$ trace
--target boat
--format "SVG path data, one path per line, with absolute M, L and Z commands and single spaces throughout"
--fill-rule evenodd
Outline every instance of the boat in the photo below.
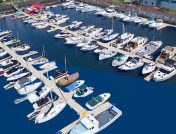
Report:
M 33 83 L 25 86 L 26 87 L 21 88 L 18 90 L 16 91 L 21 95 L 25 95 L 30 93 L 34 91 L 40 87 L 42 83 L 43 82 L 35 82 L 37 83 Z
M 33 55 L 26 58 L 26 59 L 28 62 L 32 62 L 37 60 L 43 57 L 43 54 L 42 54 L 37 53 Z
M 176 61 L 172 59 L 167 59 L 169 60 L 166 60 L 163 66 L 160 67 L 162 68 L 160 68 L 154 73 L 153 78 L 154 81 L 159 82 L 167 80 L 172 77 L 176 74 Z
M 167 59 L 171 59 L 175 56 L 176 52 L 176 47 L 170 46 L 166 46 L 166 47 L 162 49 L 160 55 L 156 58 L 156 62 L 158 63 L 162 63 L 163 64 Z
M 141 49 L 145 44 L 146 46 L 146 44 L 148 40 L 149 39 L 145 37 L 141 37 L 137 36 L 139 37 L 134 38 L 129 42 L 131 43 L 128 43 L 126 47 L 123 49 L 129 52 Z
M 86 82 L 83 80 L 79 80 L 74 82 L 73 83 L 66 87 L 66 90 L 70 92 L 78 88 Z
M 119 67 L 120 70 L 127 70 L 125 71 L 129 70 L 133 70 L 138 68 L 144 65 L 144 63 L 142 59 L 138 57 L 135 57 L 131 59 L 131 60 L 120 66 Z
M 12 81 L 17 80 L 29 74 L 29 72 L 20 73 L 22 72 L 19 73 L 14 75 L 8 78 L 7 77 L 7 81 Z
M 65 86 L 75 81 L 79 78 L 79 73 L 77 72 L 71 75 L 69 75 L 64 78 L 60 80 L 59 80 L 58 84 L 61 86 Z
M 24 77 L 20 79 L 20 80 L 15 83 L 14 88 L 17 90 L 24 87 L 26 85 L 33 82 L 38 78 L 34 76 L 27 76 L 29 77 Z
M 151 73 L 156 69 L 156 64 L 154 63 L 150 63 L 146 65 L 145 65 L 143 69 L 142 68 L 142 73 L 143 75 Z
M 161 47 L 162 43 L 162 41 L 153 41 L 149 42 L 149 43 L 145 45 L 145 47 L 136 53 L 138 56 L 142 57 L 150 55 L 155 52 Z
M 103 37 L 102 38 L 101 40 L 104 42 L 109 42 L 113 40 L 119 36 L 119 33 L 114 33 L 116 34 L 110 34 Z
M 105 49 L 107 50 L 103 50 L 103 51 L 99 53 L 99 60 L 102 60 L 110 58 L 116 55 L 118 53 L 110 50 Z
M 76 46 L 79 47 L 84 47 L 85 45 L 89 45 L 91 42 L 87 40 L 83 40 L 83 41 L 77 44 Z
M 16 82 L 10 82 L 3 87 L 5 90 L 6 90 L 14 87 L 15 83 Z
M 94 97 L 89 101 L 86 103 L 86 107 L 90 109 L 91 110 L 92 110 L 106 102 L 110 97 L 112 95 L 109 93 L 104 93 L 99 95 L 95 97 Z
M 12 60 L 11 59 L 7 59 L 7 60 L 0 62 L 1 66 L 5 66 L 11 63 Z
M 134 36 L 134 34 L 129 33 L 125 33 L 121 35 L 119 39 L 117 39 L 114 45 L 111 45 L 117 48 L 124 48 L 124 46 L 132 40 Z
M 41 65 L 46 63 L 50 61 L 46 58 L 44 57 L 42 57 L 36 60 L 31 64 L 36 65 Z
M 2 57 L 8 53 L 4 51 L 0 53 L 0 57 Z
M 54 62 L 48 62 L 40 66 L 39 68 L 45 70 L 43 69 L 48 69 L 54 67 L 56 67 L 56 62 L 52 61 Z
M 16 46 L 15 46 L 11 48 L 12 50 L 19 51 L 25 51 L 30 49 L 30 46 L 26 44 L 21 44 Z
M 128 55 L 123 55 L 125 54 L 118 53 L 115 57 L 113 61 L 112 60 L 112 65 L 113 67 L 118 66 L 125 64 L 126 60 L 127 61 L 129 57 Z
M 100 46 L 98 48 L 94 50 L 94 53 L 97 54 L 101 53 L 103 51 L 107 50 L 107 48 Z
M 157 20 L 150 24 L 149 25 L 150 28 L 156 28 L 156 29 L 162 26 L 163 24 L 163 20 L 161 19 L 157 19 Z
M 88 86 L 84 84 L 82 85 L 78 88 L 77 87 L 75 94 L 74 92 L 74 97 L 78 98 L 85 97 L 93 93 L 94 92 L 93 89 L 95 88 L 91 87 L 88 87 Z
M 66 104 L 65 102 L 61 102 L 58 100 L 57 100 L 53 102 L 51 106 L 48 110 L 45 110 L 41 109 L 40 113 L 36 116 L 35 120 L 35 124 L 40 124 L 48 121 L 54 118 L 65 108 Z
M 0 58 L 0 62 L 2 62 L 12 58 L 12 56 L 8 54 L 5 55 L 1 57 Z
M 84 51 L 88 51 L 98 48 L 98 45 L 96 43 L 92 43 L 87 45 L 86 45 L 81 48 L 80 50 Z
M 79 26 L 83 23 L 82 22 L 74 21 L 75 22 L 71 22 L 73 23 L 67 27 L 70 29 L 75 29 L 79 27 L 81 27 Z
M 122 115 L 122 111 L 119 110 L 119 109 L 112 105 L 110 105 L 110 106 L 106 108 L 106 109 L 102 111 L 97 115 L 89 114 L 85 114 L 85 116 L 78 122 L 74 128 L 73 127 L 69 134 L 94 134 L 98 133 L 109 126 L 114 122 Z M 57 134 L 63 133 L 60 131 Z
M 52 88 L 50 88 L 42 87 L 40 91 L 35 91 L 28 94 L 24 97 L 23 98 L 15 99 L 14 103 L 17 104 L 18 104 L 26 100 L 27 100 L 31 103 L 33 104 L 34 103 L 40 100 L 41 99 L 46 97 L 49 93 Z
M 0 67 L 0 70 L 7 71 L 13 68 L 14 67 L 16 67 L 20 65 L 20 63 L 16 60 L 10 60 L 12 61 L 8 63 L 10 64 L 6 64 L 8 65 L 2 67 L 1 69 Z
M 4 77 L 10 77 L 14 75 L 19 73 L 25 69 L 22 67 L 13 67 L 13 68 L 9 70 L 4 73 Z

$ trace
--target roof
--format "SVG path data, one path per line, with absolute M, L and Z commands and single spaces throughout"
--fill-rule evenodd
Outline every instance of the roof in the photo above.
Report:
M 40 9 L 44 8 L 45 7 L 41 4 L 39 3 L 35 3 L 31 5 L 33 6 Z

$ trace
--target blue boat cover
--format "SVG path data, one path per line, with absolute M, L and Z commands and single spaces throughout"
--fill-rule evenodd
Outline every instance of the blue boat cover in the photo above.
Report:
M 75 89 L 76 86 L 77 88 L 78 84 L 79 83 L 75 82 L 73 83 L 65 88 L 67 89 L 65 90 L 72 91 Z

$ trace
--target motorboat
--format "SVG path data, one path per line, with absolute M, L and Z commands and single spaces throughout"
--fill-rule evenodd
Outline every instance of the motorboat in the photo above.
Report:
M 102 28 L 94 28 L 85 33 L 85 36 L 90 37 L 96 36 L 96 35 L 100 34 L 100 32 L 104 29 Z
M 124 64 L 120 66 L 119 67 L 120 70 L 126 70 L 124 71 L 133 70 L 143 66 L 144 64 L 143 60 L 142 59 L 138 57 L 135 57 L 133 58 Z
M 48 95 L 52 88 L 50 88 L 42 87 L 40 91 L 35 91 L 28 94 L 24 97 L 23 98 L 15 99 L 14 103 L 17 104 L 18 104 L 26 100 L 27 100 L 31 103 L 33 104 L 34 103 L 38 101 L 43 98 L 44 98 Z
M 64 43 L 69 44 L 77 44 L 82 42 L 84 40 L 80 37 L 68 37 L 70 38 L 65 38 L 66 42 Z
M 25 51 L 30 49 L 30 46 L 26 44 L 21 44 L 23 45 L 18 45 L 11 48 L 12 50 L 19 51 Z
M 4 77 L 10 77 L 23 71 L 25 69 L 22 67 L 14 67 L 4 73 Z
M 110 58 L 116 55 L 118 53 L 107 49 L 99 53 L 99 60 L 102 60 Z
M 110 97 L 112 95 L 109 93 L 105 93 L 101 94 L 95 97 L 92 97 L 92 99 L 86 103 L 86 107 L 90 109 L 91 110 L 92 110 L 106 102 Z
M 11 60 L 9 63 L 1 68 L 0 69 L 0 70 L 5 71 L 7 71 L 13 68 L 14 67 L 16 67 L 20 65 L 20 63 L 16 60 Z
M 1 57 L 0 58 L 0 62 L 2 62 L 12 58 L 12 56 L 8 54 L 5 55 Z
M 7 77 L 7 81 L 14 81 L 19 79 L 29 74 L 29 72 L 25 72 L 23 73 L 19 73 L 12 76 L 8 78 Z
M 78 88 L 86 82 L 83 80 L 79 80 L 74 82 L 73 83 L 66 87 L 66 90 L 70 92 Z
M 74 21 L 75 22 L 71 22 L 73 23 L 67 27 L 70 29 L 75 29 L 79 27 L 81 27 L 79 26 L 83 23 L 82 22 Z
M 34 91 L 40 87 L 42 83 L 43 82 L 38 82 L 30 84 L 29 84 L 24 87 L 17 90 L 17 92 L 21 95 L 25 95 L 30 93 Z
M 161 19 L 157 19 L 157 20 L 150 24 L 149 25 L 150 28 L 156 28 L 156 29 L 162 26 L 163 24 L 163 20 Z
M 83 13 L 90 12 L 92 12 L 96 11 L 96 8 L 93 6 L 88 5 L 80 11 Z
M 88 51 L 98 48 L 98 45 L 96 43 L 92 43 L 87 45 L 86 45 L 81 48 L 80 50 L 84 51 Z
M 155 52 L 161 47 L 162 43 L 162 41 L 153 41 L 149 42 L 148 44 L 146 44 L 144 48 L 137 52 L 137 55 L 141 57 L 142 57 L 150 55 Z
M 75 11 L 80 11 L 86 7 L 84 6 L 88 6 L 87 5 L 83 3 L 78 3 L 80 4 L 76 5 L 75 9 L 77 10 Z
M 118 66 L 125 64 L 126 60 L 127 61 L 129 57 L 128 55 L 123 55 L 125 54 L 118 53 L 115 57 L 113 61 L 112 60 L 112 65 L 113 67 Z
M 170 59 L 174 57 L 176 53 L 176 47 L 172 46 L 166 46 L 166 47 L 162 49 L 160 55 L 157 57 L 156 62 L 159 63 L 163 63 L 168 59 Z
M 93 93 L 94 92 L 93 89 L 95 88 L 91 87 L 88 87 L 88 86 L 84 84 L 82 85 L 78 88 L 74 94 L 74 97 L 78 98 L 85 97 Z
M 144 37 L 138 37 L 140 36 L 134 38 L 130 41 L 131 42 L 127 44 L 127 45 L 124 49 L 129 52 L 134 51 L 141 49 L 145 44 L 146 46 L 146 44 L 148 40 L 148 38 Z
M 58 84 L 61 86 L 65 86 L 69 84 L 74 82 L 75 81 L 79 78 L 79 73 L 77 72 L 71 75 L 69 75 L 60 80 L 59 80 Z
M 38 77 L 32 76 L 27 76 L 29 77 L 24 77 L 20 79 L 20 80 L 15 83 L 14 88 L 18 90 L 18 89 L 22 88 L 26 85 L 34 82 L 37 78 Z
M 55 38 L 68 38 L 72 37 L 72 35 L 68 33 L 63 33 L 65 34 L 59 34 L 55 35 Z
M 120 37 L 121 38 L 116 41 L 116 44 L 112 45 L 115 47 L 120 48 L 124 48 L 124 46 L 132 40 L 134 36 L 134 34 L 129 33 L 125 33 L 121 35 Z
M 84 40 L 76 45 L 78 47 L 85 47 L 83 46 L 87 45 L 91 43 L 91 41 L 89 41 L 85 39 Z
M 26 58 L 25 58 L 28 62 L 32 62 L 37 60 L 41 58 L 42 56 L 43 58 L 43 54 L 42 54 L 37 53 L 33 55 Z
M 172 59 L 167 59 L 169 60 L 166 60 L 164 65 L 155 72 L 153 76 L 153 80 L 159 82 L 159 81 L 163 81 L 167 80 L 172 77 L 176 74 L 176 61 Z
M 48 69 L 54 67 L 56 67 L 56 62 L 52 61 L 53 62 L 48 62 L 40 66 L 39 68 L 45 70 L 43 69 Z
M 146 65 L 145 65 L 142 70 L 142 73 L 143 75 L 151 73 L 156 69 L 156 64 L 154 63 L 150 63 Z
M 54 118 L 65 108 L 66 104 L 65 102 L 61 102 L 60 100 L 57 100 L 53 102 L 51 106 L 48 110 L 41 109 L 40 113 L 36 116 L 35 120 L 35 124 L 40 124 L 48 121 Z
M 70 132 L 70 134 L 94 134 L 99 132 L 106 128 L 114 122 L 122 115 L 122 111 L 119 110 L 119 109 L 112 105 L 110 105 L 110 106 L 106 108 L 106 109 L 102 111 L 97 115 L 96 116 L 92 114 L 85 114 L 85 116 L 83 116 L 83 117 Z M 61 131 L 60 130 L 57 134 L 61 133 Z
M 0 57 L 2 57 L 8 53 L 4 51 L 0 53 Z
M 96 54 L 99 54 L 103 51 L 107 50 L 107 48 L 100 46 L 98 48 L 94 50 L 95 55 Z
M 3 87 L 5 90 L 6 90 L 14 87 L 15 83 L 16 82 L 10 82 Z

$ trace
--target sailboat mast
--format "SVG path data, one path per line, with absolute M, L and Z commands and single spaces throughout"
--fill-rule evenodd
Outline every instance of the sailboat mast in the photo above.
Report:
M 64 63 L 65 73 L 67 71 L 66 62 L 67 62 L 66 59 L 66 53 L 64 56 Z

